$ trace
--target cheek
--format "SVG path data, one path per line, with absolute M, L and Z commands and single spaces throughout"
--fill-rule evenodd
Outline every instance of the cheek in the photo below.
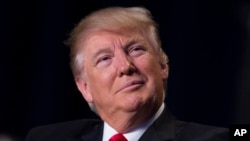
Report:
M 90 89 L 93 89 L 91 90 L 97 93 L 105 92 L 110 90 L 113 84 L 114 79 L 114 75 L 113 75 L 114 73 L 110 70 L 94 70 L 90 71 L 90 72 L 88 76 L 89 76 L 89 83 Z
M 161 88 L 163 84 L 163 79 L 162 70 L 160 65 L 158 61 L 152 60 L 146 60 L 148 61 L 139 62 L 141 66 L 140 67 L 140 71 L 146 78 L 148 82 L 147 84 L 147 88 L 148 88 L 153 91 L 162 91 Z M 145 65 L 142 65 L 143 64 Z
M 151 75 L 149 76 L 153 75 L 153 76 L 157 75 L 161 73 L 161 67 L 159 63 L 159 62 L 152 58 L 153 59 L 142 59 L 138 61 L 137 65 L 141 72 L 142 72 L 146 75 Z

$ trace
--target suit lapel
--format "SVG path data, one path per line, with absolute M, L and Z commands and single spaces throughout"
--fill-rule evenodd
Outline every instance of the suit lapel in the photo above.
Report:
M 168 110 L 166 107 L 163 112 L 159 118 L 152 124 L 142 136 L 139 140 L 140 141 L 170 141 L 174 139 L 176 130 L 175 132 L 176 127 L 175 118 Z
M 176 125 L 176 121 L 174 116 L 169 112 L 167 108 L 165 108 L 163 112 L 160 116 L 146 131 L 139 140 L 140 141 L 172 141 L 175 137 L 176 132 L 176 128 L 178 128 L 178 125 Z M 95 125 L 88 129 L 87 129 L 83 127 L 84 130 L 80 132 L 80 135 L 78 135 L 73 138 L 70 138 L 66 141 L 102 141 L 103 131 L 103 122 L 100 123 Z

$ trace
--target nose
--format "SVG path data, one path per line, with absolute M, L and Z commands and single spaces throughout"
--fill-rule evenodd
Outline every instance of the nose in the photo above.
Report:
M 118 58 L 117 61 L 118 70 L 119 76 L 125 75 L 129 75 L 133 74 L 136 70 L 136 68 L 133 63 L 133 61 L 126 53 L 122 53 L 118 55 L 117 58 Z

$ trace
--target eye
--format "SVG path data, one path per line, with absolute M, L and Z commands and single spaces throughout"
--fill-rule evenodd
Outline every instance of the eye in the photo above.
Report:
M 97 60 L 97 64 L 96 62 L 97 66 L 101 67 L 109 65 L 111 62 L 112 57 L 107 55 L 103 55 L 105 56 L 100 56 Z
M 139 56 L 145 53 L 145 48 L 142 46 L 134 46 L 135 47 L 131 47 L 129 50 L 129 54 L 132 56 Z
M 107 56 L 103 56 L 105 57 L 101 57 L 99 61 L 100 62 L 106 61 L 111 58 Z

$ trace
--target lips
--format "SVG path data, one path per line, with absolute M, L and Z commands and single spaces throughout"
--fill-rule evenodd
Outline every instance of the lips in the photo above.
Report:
M 122 86 L 118 91 L 118 92 L 124 90 L 130 90 L 135 89 L 141 86 L 145 83 L 143 80 L 132 80 L 134 81 L 130 81 L 126 83 L 124 83 L 126 84 Z

